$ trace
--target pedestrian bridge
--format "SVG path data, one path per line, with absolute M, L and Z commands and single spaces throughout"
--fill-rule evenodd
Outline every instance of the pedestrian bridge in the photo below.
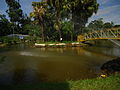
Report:
M 78 35 L 77 40 L 77 41 L 82 42 L 92 40 L 100 40 L 105 39 L 103 40 L 107 39 L 111 39 L 109 40 L 114 39 L 120 39 L 120 28 L 110 28 L 112 29 L 107 29 L 101 30 L 97 31 L 99 30 L 91 32 L 82 34 L 83 35 Z

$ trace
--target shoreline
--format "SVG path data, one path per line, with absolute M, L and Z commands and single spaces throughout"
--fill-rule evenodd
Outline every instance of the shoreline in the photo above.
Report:
M 85 44 L 77 42 L 72 42 L 74 43 L 35 43 L 34 46 L 39 48 L 46 47 L 82 47 L 88 45 L 86 44 Z

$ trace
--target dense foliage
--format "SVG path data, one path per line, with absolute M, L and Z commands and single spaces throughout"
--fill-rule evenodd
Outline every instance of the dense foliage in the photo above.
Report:
M 114 27 L 114 23 L 112 22 L 104 22 L 102 18 L 101 18 L 97 20 L 95 20 L 90 22 L 88 26 L 84 28 L 85 33 L 86 32 L 89 32 L 99 30 L 104 30 L 109 28 L 113 28 Z
M 83 29 L 88 20 L 88 18 L 92 16 L 92 14 L 97 12 L 99 4 L 98 4 L 96 0 L 63 0 L 43 0 L 40 2 L 33 2 L 32 6 L 33 6 L 34 11 L 31 13 L 29 14 L 34 18 L 34 22 L 37 22 L 40 26 L 42 28 L 40 28 L 42 35 L 42 40 L 49 40 L 47 39 L 57 40 L 61 41 L 62 39 L 67 40 L 73 40 L 73 38 L 75 39 L 78 34 L 83 33 Z M 47 32 L 53 35 L 46 35 L 48 34 Z M 53 36 L 54 34 L 54 37 L 49 37 L 52 36 Z M 51 33 L 49 31 L 53 32 Z M 48 28 L 45 28 L 46 27 Z M 72 39 L 69 39 L 70 38 Z
M 7 18 L 6 19 L 5 15 L 0 15 L 0 36 L 4 36 L 9 34 L 13 32 L 11 30 L 13 29 L 11 29 L 13 25 L 13 24 L 9 22 Z
M 20 22 L 23 16 L 23 12 L 21 8 L 21 5 L 19 4 L 20 3 L 14 0 L 5 0 L 7 4 L 8 8 L 8 10 L 6 11 L 9 17 L 10 17 L 10 21 L 14 24 L 14 27 L 12 27 L 13 29 L 13 33 L 20 33 L 19 30 L 20 26 Z
M 86 28 L 85 26 L 87 22 L 89 17 L 90 17 L 95 13 L 97 12 L 99 5 L 96 0 L 42 0 L 39 2 L 34 2 L 32 3 L 33 9 L 29 16 L 23 13 L 23 11 L 19 2 L 19 0 L 6 0 L 6 3 L 8 7 L 8 10 L 6 11 L 9 17 L 9 19 L 6 18 L 5 15 L 0 14 L 0 36 L 5 36 L 11 34 L 29 34 L 30 36 L 42 38 L 39 40 L 46 41 L 62 41 L 60 40 L 68 41 L 72 40 L 70 41 L 76 40 L 77 35 L 82 33 L 91 31 L 95 30 L 99 30 L 107 28 L 111 28 L 114 26 L 113 22 L 108 22 L 104 23 L 102 19 L 95 20 L 89 23 L 89 24 Z

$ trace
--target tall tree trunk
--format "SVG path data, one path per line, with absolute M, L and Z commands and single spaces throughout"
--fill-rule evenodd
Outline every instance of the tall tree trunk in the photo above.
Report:
M 45 41 L 44 34 L 44 26 L 41 22 L 41 26 L 42 36 L 42 41 L 44 42 Z
M 73 33 L 71 33 L 71 41 L 73 41 Z
M 45 41 L 44 36 L 44 25 L 42 21 L 43 21 L 42 18 L 43 17 L 40 17 L 39 22 L 39 23 L 41 27 L 40 29 L 42 34 L 42 41 L 44 42 Z
M 59 41 L 61 41 L 62 35 L 61 36 L 61 31 L 60 28 L 61 30 L 60 20 L 61 16 L 60 18 L 60 14 L 59 10 L 57 10 L 56 19 L 56 20 L 58 27 L 59 39 Z
M 77 14 L 76 12 L 72 12 L 73 16 L 72 14 L 72 20 L 74 23 L 74 29 L 75 35 L 78 35 L 84 33 L 83 31 L 83 27 L 85 27 L 86 22 L 87 24 L 88 18 L 85 18 L 87 17 L 81 14 Z
M 59 34 L 59 39 L 61 42 L 62 35 L 61 34 L 61 30 L 60 29 L 58 30 Z

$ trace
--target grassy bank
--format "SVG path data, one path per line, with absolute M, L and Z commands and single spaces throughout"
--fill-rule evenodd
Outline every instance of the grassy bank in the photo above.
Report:
M 105 78 L 99 78 L 84 80 L 72 81 L 68 81 L 60 83 L 45 83 L 33 84 L 29 85 L 31 84 L 17 85 L 1 86 L 0 85 L 0 90 L 120 90 L 120 75 L 114 75 L 116 76 L 112 76 Z

